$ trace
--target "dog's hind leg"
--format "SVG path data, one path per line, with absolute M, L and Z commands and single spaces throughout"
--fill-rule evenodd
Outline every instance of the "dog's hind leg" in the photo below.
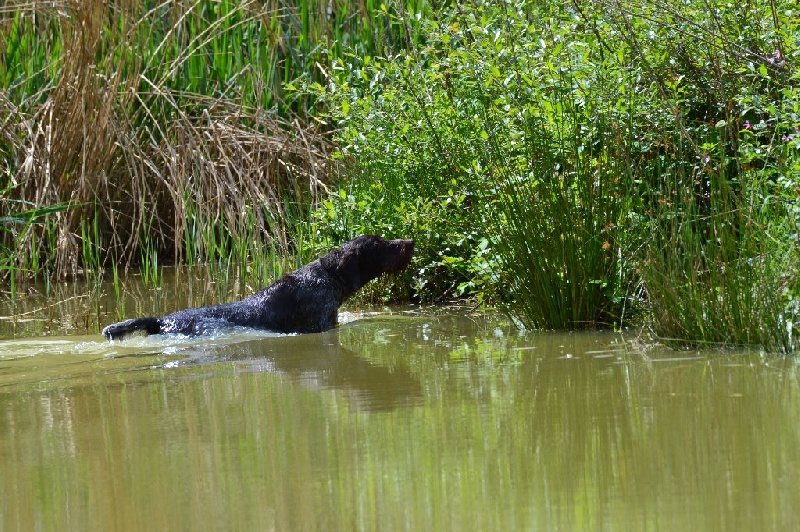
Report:
M 149 334 L 159 334 L 161 331 L 161 318 L 147 317 L 149 318 L 140 318 L 130 319 L 109 325 L 103 329 L 102 333 L 108 340 L 121 339 L 127 334 L 142 330 Z

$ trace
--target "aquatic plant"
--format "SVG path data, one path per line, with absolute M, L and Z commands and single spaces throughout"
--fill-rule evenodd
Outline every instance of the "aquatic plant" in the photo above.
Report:
M 205 0 L 153 2 L 82 0 L 48 3 L 21 0 L 0 8 L 0 116 L 0 185 L 10 200 L 0 203 L 0 215 L 11 215 L 14 201 L 37 208 L 68 202 L 74 208 L 51 217 L 54 245 L 46 239 L 44 226 L 36 226 L 23 236 L 0 235 L 5 260 L 21 271 L 32 271 L 43 263 L 49 264 L 48 274 L 62 277 L 115 264 L 136 265 L 156 253 L 160 263 L 226 260 L 253 236 L 269 246 L 273 243 L 290 252 L 297 218 L 304 219 L 328 180 L 330 146 L 321 128 L 305 119 L 314 102 L 294 92 L 288 99 L 283 87 L 299 79 L 323 79 L 323 65 L 348 41 L 352 50 L 374 53 L 414 36 L 414 26 L 401 26 L 395 17 L 397 10 L 371 1 L 353 3 L 342 0 L 301 2 Z M 426 1 L 404 3 L 401 8 L 426 10 Z
M 631 243 L 637 230 L 644 238 L 631 250 L 645 289 L 650 314 L 648 323 L 657 336 L 683 344 L 754 345 L 771 351 L 790 352 L 797 349 L 798 290 L 797 201 L 796 192 L 800 155 L 791 136 L 800 118 L 796 112 L 800 101 L 795 64 L 785 58 L 798 58 L 798 26 L 788 3 L 774 1 L 761 5 L 707 5 L 689 3 L 680 7 L 664 3 L 606 3 L 593 15 L 609 24 L 630 54 L 629 65 L 640 74 L 634 87 L 647 87 L 654 97 L 639 103 L 650 123 L 637 140 L 638 153 L 628 149 L 628 161 L 645 201 L 638 213 L 638 223 L 631 224 Z
M 617 133 L 604 103 L 575 100 L 576 91 L 585 92 L 597 65 L 589 61 L 587 45 L 564 46 L 565 38 L 575 30 L 560 24 L 567 15 L 549 22 L 533 3 L 525 3 L 528 12 L 517 12 L 510 8 L 477 6 L 472 10 L 454 10 L 450 18 L 427 25 L 426 47 L 390 58 L 363 61 L 356 71 L 337 70 L 342 74 L 334 86 L 318 87 L 338 128 L 336 136 L 351 178 L 316 211 L 317 230 L 326 235 L 352 232 L 393 231 L 413 236 L 419 242 L 415 286 L 421 300 L 436 300 L 449 297 L 471 297 L 499 303 L 530 327 L 577 327 L 616 322 L 630 272 L 620 272 L 619 245 L 614 235 L 629 197 L 612 156 Z M 600 90 L 610 85 L 597 75 L 594 85 Z M 543 23 L 531 27 L 528 16 Z
M 362 57 L 355 68 L 334 67 L 330 83 L 310 88 L 327 102 L 347 179 L 315 212 L 315 230 L 322 238 L 374 229 L 412 235 L 421 243 L 414 284 L 421 299 L 470 295 L 499 303 L 526 325 L 536 327 L 578 327 L 597 324 L 623 324 L 637 316 L 664 337 L 726 345 L 758 345 L 770 350 L 794 350 L 797 327 L 796 192 L 798 153 L 796 149 L 798 28 L 790 1 L 734 6 L 704 2 L 574 2 L 558 5 L 521 1 L 487 5 L 481 1 L 457 7 L 424 24 L 426 45 L 390 57 Z
M 121 264 L 143 265 L 153 284 L 165 263 L 209 264 L 224 283 L 255 283 L 287 255 L 302 258 L 363 232 L 415 238 L 418 253 L 402 284 L 378 287 L 380 299 L 442 300 L 465 297 L 498 304 L 528 327 L 580 327 L 641 321 L 659 337 L 697 343 L 748 344 L 778 351 L 795 351 L 800 297 L 797 234 L 800 125 L 798 72 L 800 26 L 791 0 L 738 4 L 692 0 L 678 4 L 658 0 L 549 3 L 532 0 L 446 3 L 433 8 L 426 2 L 371 2 L 171 1 L 160 3 L 66 1 L 66 11 L 27 1 L 0 11 L 0 112 L 9 119 L 0 123 L 0 214 L 70 205 L 0 235 L 3 270 L 63 275 Z

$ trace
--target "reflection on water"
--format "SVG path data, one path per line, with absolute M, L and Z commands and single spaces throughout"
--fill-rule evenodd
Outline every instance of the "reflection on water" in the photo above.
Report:
M 16 339 L 0 343 L 0 530 L 63 529 L 329 529 L 333 530 L 700 529 L 780 530 L 800 527 L 800 441 L 797 370 L 794 361 L 749 353 L 673 352 L 655 348 L 639 349 L 617 333 L 519 333 L 502 320 L 450 309 L 345 315 L 340 329 L 324 334 L 288 336 L 253 333 L 191 340 L 150 337 L 108 345 L 99 336 Z

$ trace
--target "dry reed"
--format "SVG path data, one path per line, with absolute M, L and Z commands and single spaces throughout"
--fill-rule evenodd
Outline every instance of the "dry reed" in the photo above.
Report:
M 3 253 L 0 274 L 73 276 L 85 269 L 140 262 L 144 254 L 153 251 L 166 260 L 208 261 L 219 258 L 244 240 L 256 240 L 246 250 L 261 244 L 289 248 L 288 230 L 317 197 L 329 173 L 329 144 L 320 131 L 295 119 L 246 104 L 243 86 L 269 92 L 272 86 L 254 68 L 247 72 L 237 64 L 221 74 L 229 80 L 228 87 L 208 90 L 212 95 L 182 91 L 177 76 L 193 58 L 208 56 L 207 49 L 236 29 L 270 19 L 276 8 L 259 2 L 215 3 L 230 9 L 197 33 L 186 49 L 186 26 L 199 12 L 201 2 L 167 2 L 149 10 L 133 0 L 110 3 L 100 0 L 68 0 L 57 2 L 18 2 L 0 9 L 0 60 L 0 210 L 0 249 Z M 93 261 L 87 261 L 87 245 L 96 251 Z M 83 228 L 95 226 L 94 242 Z M 159 42 L 153 42 L 154 27 L 162 32 Z M 45 207 L 62 206 L 37 217 Z M 35 59 L 25 63 L 20 54 L 28 54 Z M 202 78 L 202 72 L 191 72 L 193 79 Z M 222 29 L 220 19 L 231 24 Z

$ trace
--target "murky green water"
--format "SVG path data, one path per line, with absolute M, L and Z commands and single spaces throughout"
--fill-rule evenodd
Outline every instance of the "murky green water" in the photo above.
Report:
M 0 530 L 645 530 L 787 530 L 800 528 L 800 399 L 796 361 L 744 353 L 680 353 L 653 348 L 642 350 L 615 333 L 518 333 L 502 320 L 455 309 L 398 309 L 372 314 L 346 314 L 338 331 L 304 336 L 236 335 L 182 342 L 137 338 L 122 344 L 106 344 L 99 335 L 25 338 L 0 341 Z

